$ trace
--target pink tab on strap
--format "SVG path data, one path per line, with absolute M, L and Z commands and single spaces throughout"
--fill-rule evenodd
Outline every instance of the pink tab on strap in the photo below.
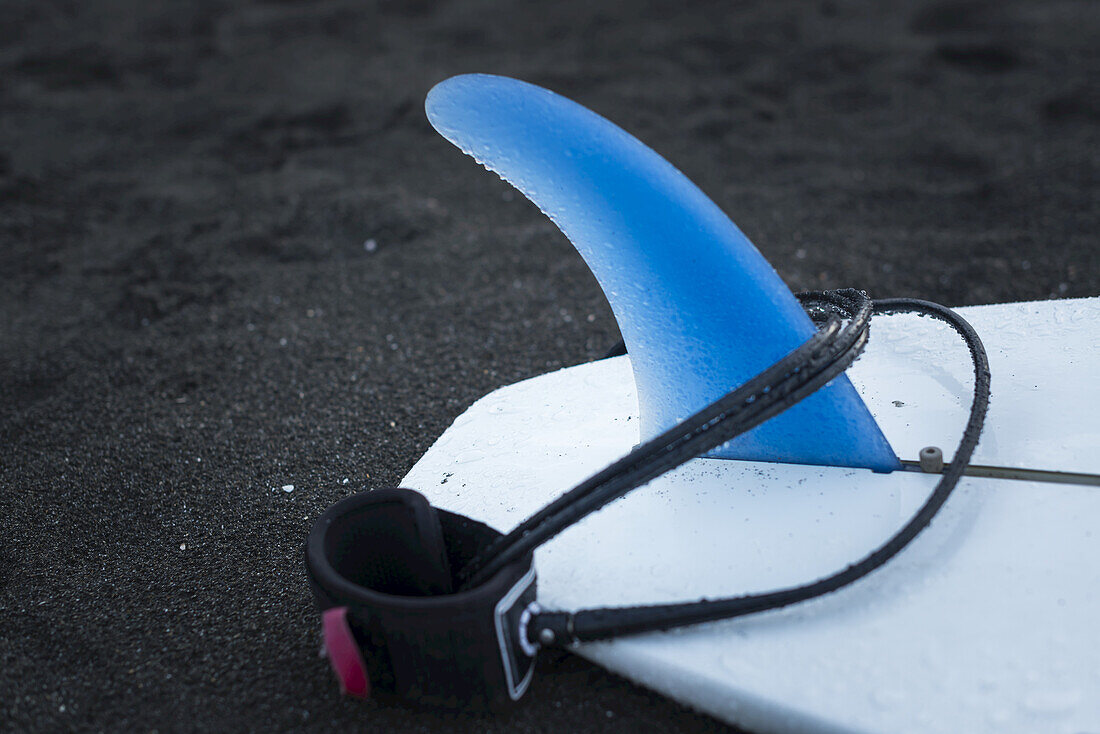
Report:
M 360 650 L 347 621 L 347 607 L 335 607 L 323 611 L 323 630 L 324 644 L 330 664 L 339 681 L 342 693 L 361 698 L 369 698 L 370 686 L 368 673 Z

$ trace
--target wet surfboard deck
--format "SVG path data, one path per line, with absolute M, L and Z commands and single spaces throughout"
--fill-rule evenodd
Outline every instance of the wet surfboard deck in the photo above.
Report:
M 1095 485 L 967 477 L 928 529 L 887 566 L 840 592 L 784 610 L 680 630 L 577 646 L 575 652 L 625 677 L 725 721 L 759 732 L 1100 732 L 1100 488 Z M 898 529 L 931 492 L 935 475 L 699 458 L 627 496 L 566 531 L 536 552 L 542 606 L 568 608 L 663 602 L 757 592 L 816 579 L 862 557 Z M 573 367 L 498 389 L 465 411 L 410 471 L 402 485 L 422 491 L 435 504 L 507 530 L 562 492 L 630 450 L 639 440 L 637 400 L 628 356 Z M 1100 475 L 1100 298 L 961 308 L 989 351 L 993 381 L 990 413 L 973 465 Z M 949 461 L 966 420 L 973 371 L 964 345 L 948 328 L 928 319 L 899 315 L 874 319 L 869 347 L 848 374 L 900 458 L 914 460 L 924 446 L 940 446 Z

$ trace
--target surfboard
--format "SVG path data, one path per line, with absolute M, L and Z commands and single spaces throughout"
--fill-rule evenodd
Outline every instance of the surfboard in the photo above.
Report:
M 1100 534 L 1100 416 L 1100 298 L 963 308 L 989 351 L 993 384 L 991 411 L 967 475 L 927 530 L 884 567 L 838 592 L 785 609 L 720 623 L 575 646 L 576 652 L 645 686 L 748 730 L 767 732 L 1100 732 Z M 613 309 L 631 355 L 575 366 L 499 389 L 460 415 L 403 480 L 438 506 L 508 530 L 563 492 L 767 366 L 805 339 L 813 327 L 774 270 L 721 210 L 662 157 L 603 117 L 545 89 L 500 76 L 466 75 L 442 82 L 428 94 L 428 119 L 446 138 L 518 188 L 559 226 L 592 268 Z M 659 478 L 566 530 L 536 552 L 541 605 L 563 609 L 694 600 L 763 592 L 815 580 L 860 559 L 897 531 L 928 496 L 937 478 L 915 466 L 922 448 L 939 446 L 948 462 L 963 429 L 971 396 L 972 366 L 965 347 L 946 326 L 913 316 L 876 317 L 867 352 L 853 367 L 810 398 L 713 452 Z
M 992 371 L 992 407 L 971 469 L 987 476 L 967 476 L 928 529 L 888 565 L 840 592 L 787 609 L 725 622 L 576 646 L 574 652 L 642 685 L 725 721 L 758 732 L 1100 732 L 1100 453 L 1100 298 L 961 307 L 987 346 Z M 698 599 L 761 591 L 815 579 L 859 558 L 893 533 L 928 495 L 936 476 L 915 471 L 876 472 L 857 468 L 699 458 L 645 486 L 572 527 L 536 552 L 540 604 L 564 609 Z M 402 485 L 424 493 L 434 504 L 507 530 L 562 492 L 630 450 L 640 439 L 638 400 L 629 355 L 571 367 L 501 388 L 478 401 L 457 418 L 405 477 Z M 966 349 L 946 328 L 920 317 L 875 317 L 867 351 L 847 374 L 899 458 L 915 461 L 921 447 L 939 446 L 948 461 L 965 422 L 972 377 Z

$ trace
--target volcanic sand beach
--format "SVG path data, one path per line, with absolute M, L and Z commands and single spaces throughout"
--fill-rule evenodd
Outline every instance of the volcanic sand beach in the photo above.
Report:
M 254 730 L 690 732 L 722 730 L 719 724 L 564 653 L 546 655 L 530 694 L 514 712 L 494 718 L 389 707 L 343 699 L 319 650 L 319 626 L 302 570 L 302 544 L 311 520 L 333 502 L 359 489 L 393 485 L 469 403 L 501 385 L 599 357 L 618 338 L 615 323 L 596 282 L 563 236 L 528 201 L 438 137 L 423 117 L 422 99 L 435 82 L 464 71 L 503 73 L 555 89 L 617 122 L 671 160 L 727 211 L 795 290 L 858 286 L 877 296 L 916 296 L 954 305 L 1100 294 L 1098 94 L 1100 7 L 1084 2 L 781 2 L 682 4 L 354 2 L 9 2 L 0 25 L 0 707 L 2 730 Z

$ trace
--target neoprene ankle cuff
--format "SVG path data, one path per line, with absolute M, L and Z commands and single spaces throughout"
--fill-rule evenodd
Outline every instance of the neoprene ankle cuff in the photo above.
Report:
M 532 554 L 510 564 L 481 585 L 456 593 L 440 593 L 439 585 L 454 588 L 449 569 L 460 569 L 501 534 L 483 523 L 430 506 L 422 495 L 407 489 L 380 489 L 349 497 L 332 506 L 316 521 L 306 543 L 306 565 L 309 582 L 322 615 L 326 651 L 345 692 L 361 696 L 393 696 L 411 702 L 459 709 L 492 707 L 520 699 L 533 675 L 535 649 L 519 639 L 520 619 L 537 594 Z M 414 550 L 395 554 L 395 544 Z M 424 578 L 435 579 L 425 587 Z

